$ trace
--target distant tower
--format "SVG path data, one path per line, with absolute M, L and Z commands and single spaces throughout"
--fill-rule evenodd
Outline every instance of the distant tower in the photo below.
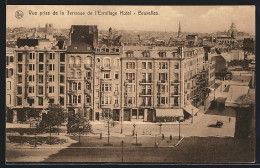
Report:
M 141 43 L 141 36 L 142 35 L 138 34 L 138 39 L 140 45 Z
M 182 36 L 181 33 L 181 26 L 179 21 L 179 23 L 178 36 L 176 37 L 180 38 Z
M 112 28 L 110 26 L 109 31 L 109 36 L 112 36 L 113 32 L 112 34 Z

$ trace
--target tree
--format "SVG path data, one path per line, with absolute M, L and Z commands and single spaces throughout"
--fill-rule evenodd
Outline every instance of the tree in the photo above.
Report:
M 64 122 L 65 116 L 64 109 L 58 104 L 50 104 L 47 109 L 47 113 L 46 114 L 42 116 L 42 120 L 39 125 L 39 129 L 44 131 L 45 130 L 49 130 L 50 136 L 50 142 L 51 140 L 51 136 L 52 130 L 56 125 L 57 127 L 62 126 L 60 125 Z M 58 132 L 59 130 L 59 128 L 58 128 Z
M 77 112 L 79 113 L 74 114 L 76 113 L 70 113 L 68 116 L 67 132 L 70 133 L 79 133 L 77 132 L 85 133 L 92 132 L 92 128 L 90 122 L 85 118 L 83 116 L 81 112 Z

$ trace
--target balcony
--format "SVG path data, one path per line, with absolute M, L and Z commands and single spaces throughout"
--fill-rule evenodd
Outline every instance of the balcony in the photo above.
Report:
M 92 80 L 93 78 L 89 76 L 85 77 L 84 76 L 84 80 Z
M 92 93 L 92 90 L 85 89 L 84 92 L 85 93 Z
M 150 91 L 145 91 L 147 92 L 143 91 L 139 93 L 139 96 L 152 96 L 152 92 Z
M 77 68 L 81 68 L 81 64 L 75 64 L 74 67 Z
M 115 96 L 119 95 L 119 91 L 114 91 L 114 96 Z
M 152 84 L 152 81 L 150 80 L 143 79 L 138 83 L 141 84 Z
M 86 107 L 90 107 L 91 105 L 91 103 L 84 103 L 85 108 Z
M 71 76 L 66 78 L 69 80 L 72 80 L 77 79 L 75 76 Z
M 132 107 L 134 105 L 132 104 L 124 104 L 124 107 Z
M 166 80 L 160 80 L 159 79 L 158 84 L 164 84 L 169 82 Z
M 173 92 L 172 94 L 171 92 L 171 97 L 180 96 L 179 93 L 180 92 Z
M 114 108 L 119 108 L 119 104 L 114 104 Z
M 179 80 L 174 80 L 172 81 L 171 82 L 172 87 L 174 85 L 179 84 Z
M 69 68 L 74 68 L 75 66 L 75 64 L 69 64 Z M 48 62 L 47 61 L 47 63 L 48 63 Z
M 152 106 L 151 102 L 146 103 L 142 102 L 140 105 L 140 106 L 145 107 Z
M 102 65 L 101 70 L 111 70 L 113 68 L 110 66 L 103 66 Z
M 134 83 L 135 80 L 129 79 L 127 80 L 125 80 L 124 83 L 126 84 L 131 83 L 129 84 Z
M 84 64 L 84 68 L 87 69 L 91 69 L 92 68 L 92 64 Z

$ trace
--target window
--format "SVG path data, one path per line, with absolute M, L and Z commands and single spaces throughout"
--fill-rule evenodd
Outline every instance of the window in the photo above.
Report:
M 78 90 L 81 90 L 81 83 L 79 81 L 78 86 Z
M 76 91 L 77 89 L 77 83 L 75 82 L 74 81 L 72 87 L 73 85 L 73 90 Z
M 23 60 L 23 53 L 18 53 L 18 62 L 22 62 Z
M 54 64 L 49 64 L 49 71 L 54 71 Z
M 55 58 L 55 53 L 49 53 L 49 58 L 50 60 L 54 60 Z
M 34 75 L 29 75 L 29 82 L 34 82 Z
M 119 84 L 115 84 L 115 91 L 119 91 Z
M 63 73 L 65 72 L 65 66 L 66 65 L 62 64 L 60 66 L 60 72 Z
M 38 97 L 38 104 L 39 106 L 43 106 L 43 97 Z
M 60 94 L 64 94 L 64 86 L 60 86 Z
M 39 53 L 39 62 L 44 62 L 44 54 L 43 53 Z
M 105 58 L 104 61 L 104 66 L 106 67 L 110 67 L 110 59 L 109 58 Z
M 43 86 L 39 86 L 38 90 L 38 94 L 41 95 L 43 94 Z
M 35 53 L 29 53 L 29 59 L 32 59 L 30 60 L 35 59 Z
M 91 66 L 92 64 L 92 58 L 88 56 L 87 58 L 86 56 L 86 62 L 87 66 Z
M 161 83 L 166 83 L 167 79 L 167 73 L 159 73 L 159 81 L 161 81 Z
M 115 49 L 116 53 L 117 52 L 121 51 L 119 49 Z
M 76 67 L 81 67 L 81 58 L 82 57 L 78 56 L 76 58 Z
M 54 75 L 50 75 L 48 76 L 49 80 L 47 81 L 51 82 L 54 82 Z
M 165 104 L 168 104 L 168 98 L 166 97 L 158 97 L 158 104 L 163 104 L 161 105 Z
M 75 95 L 73 95 L 73 104 L 76 104 L 77 102 L 77 96 Z
M 127 51 L 126 54 L 127 57 L 133 57 L 133 51 Z
M 43 64 L 39 64 L 39 71 L 41 74 L 44 70 L 44 65 Z
M 18 75 L 18 83 L 22 83 L 22 75 Z
M 69 62 L 69 67 L 73 67 L 75 63 L 75 57 L 73 56 L 71 56 Z
M 30 86 L 28 87 L 29 89 L 29 93 L 34 93 L 34 86 Z
M 87 71 L 86 74 L 87 79 L 91 79 L 91 72 L 89 71 Z
M 35 67 L 35 65 L 33 64 L 29 64 L 29 71 L 34 71 Z
M 135 79 L 135 73 L 126 73 L 126 79 L 129 83 L 133 83 Z
M 146 62 L 142 62 L 142 69 L 146 69 Z
M 81 103 L 81 95 L 79 95 L 78 98 L 78 103 Z
M 10 69 L 9 70 L 10 77 L 14 76 L 13 75 L 13 69 L 12 68 Z
M 60 75 L 60 83 L 64 83 L 64 76 L 62 75 Z
M 108 71 L 106 72 L 104 72 L 104 79 L 110 79 L 110 72 Z
M 86 96 L 86 103 L 91 103 L 91 98 L 92 97 Z
M 119 62 L 120 64 L 119 58 L 116 58 L 114 61 L 114 65 L 115 67 L 119 67 Z
M 6 98 L 6 101 L 9 106 L 11 103 L 11 95 L 9 93 Z
M 148 69 L 152 69 L 152 62 L 148 62 Z
M 7 90 L 11 90 L 11 82 L 9 80 L 7 83 L 6 89 L 7 87 Z
M 127 62 L 126 65 L 126 69 L 135 69 L 135 62 Z
M 65 53 L 60 53 L 60 62 L 65 62 Z
M 10 62 L 13 62 L 13 56 L 10 56 Z
M 178 106 L 178 97 L 174 97 L 174 106 Z
M 21 73 L 22 73 L 23 69 L 22 64 L 18 64 L 18 72 Z
M 100 58 L 97 58 L 96 61 L 98 63 L 100 63 Z
M 17 105 L 20 106 L 22 105 L 22 98 L 21 97 L 17 97 Z
M 54 98 L 50 98 L 49 101 L 50 104 L 53 104 L 54 102 Z
M 63 107 L 64 103 L 64 97 L 60 97 L 60 105 L 62 105 Z
M 145 51 L 141 54 L 143 54 L 143 57 L 150 57 L 150 52 L 149 51 Z
M 174 65 L 175 69 L 179 69 L 179 63 L 174 63 Z
M 106 92 L 108 92 L 112 90 L 112 84 L 102 84 L 101 89 L 101 91 Z
M 85 85 L 87 90 L 91 90 L 91 83 L 88 83 L 87 81 L 86 85 Z
M 77 72 L 77 77 L 80 78 L 81 78 L 81 70 L 78 69 Z
M 166 52 L 159 52 L 158 54 L 160 58 L 165 58 L 166 56 Z
M 111 97 L 109 96 L 103 96 L 101 99 L 101 104 L 111 104 Z
M 49 86 L 49 93 L 54 93 L 54 86 Z
M 119 72 L 117 71 L 115 71 L 115 79 L 119 79 Z
M 159 69 L 168 69 L 168 63 L 166 62 L 159 62 Z
M 39 83 L 43 83 L 43 75 L 39 75 Z

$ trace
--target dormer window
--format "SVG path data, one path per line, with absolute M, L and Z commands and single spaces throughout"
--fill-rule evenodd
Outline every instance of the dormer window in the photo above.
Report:
M 133 51 L 127 51 L 126 54 L 127 57 L 133 57 Z
M 141 54 L 143 54 L 143 57 L 150 57 L 150 52 L 149 51 L 145 51 Z
M 119 52 L 119 49 L 114 50 L 117 52 Z
M 158 54 L 160 58 L 166 58 L 166 52 L 159 52 Z
M 100 52 L 100 48 L 97 48 L 96 51 L 99 52 Z
M 107 49 L 104 51 L 109 52 L 109 48 L 105 48 Z

